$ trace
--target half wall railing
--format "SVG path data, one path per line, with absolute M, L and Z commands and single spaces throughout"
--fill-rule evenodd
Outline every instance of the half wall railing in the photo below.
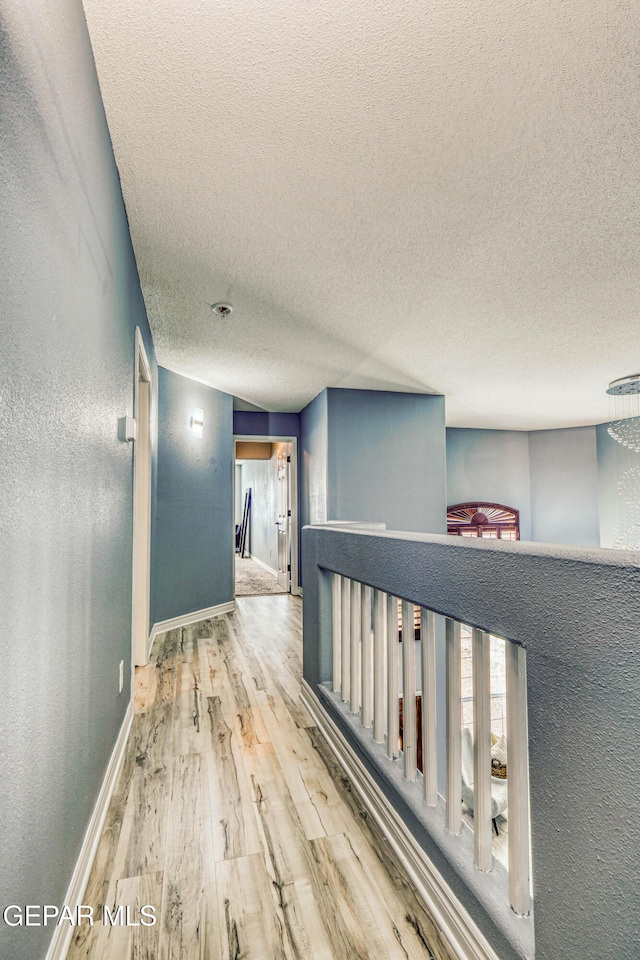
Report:
M 303 531 L 304 585 L 304 671 L 306 699 L 323 714 L 358 757 L 373 782 L 424 852 L 424 861 L 456 900 L 469 928 L 457 944 L 461 956 L 631 960 L 638 943 L 637 879 L 640 865 L 638 747 L 640 704 L 640 566 L 637 555 L 519 543 L 461 542 L 452 538 L 334 527 L 308 527 Z M 506 781 L 492 776 L 492 661 L 503 656 Z M 462 649 L 468 653 L 469 676 L 463 677 Z M 463 682 L 468 702 L 462 713 Z M 636 909 L 622 890 L 636 897 Z

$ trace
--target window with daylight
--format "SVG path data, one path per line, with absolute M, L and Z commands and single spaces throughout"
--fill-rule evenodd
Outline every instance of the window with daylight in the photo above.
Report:
M 508 540 L 519 540 L 519 510 L 500 504 L 492 503 L 473 502 L 452 505 L 447 508 L 447 533 L 450 535 Z

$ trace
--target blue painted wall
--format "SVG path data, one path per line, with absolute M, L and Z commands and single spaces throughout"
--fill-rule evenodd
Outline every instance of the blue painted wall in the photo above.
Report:
M 233 426 L 235 435 L 274 437 L 300 437 L 300 413 L 279 413 L 248 411 L 233 411 Z
M 300 458 L 301 466 L 300 499 L 301 526 L 327 521 L 327 490 L 328 422 L 327 389 L 306 406 L 300 414 Z
M 476 500 L 500 503 L 520 510 L 521 539 L 531 540 L 529 437 L 527 432 L 476 429 L 448 428 L 446 433 L 447 453 L 447 496 L 449 505 Z
M 0 321 L 0 466 L 1 512 L 0 591 L 3 692 L 0 704 L 3 756 L 0 783 L 0 904 L 62 904 L 129 698 L 131 625 L 132 513 L 132 446 L 118 440 L 118 418 L 133 412 L 135 326 L 139 324 L 155 374 L 155 360 L 81 1 L 6 0 L 0 18 L 0 186 L 2 197 L 0 248 L 2 275 Z M 52 928 L 0 926 L 0 956 L 17 960 L 35 960 L 45 955 Z M 118 692 L 118 661 L 124 660 L 125 690 Z
M 585 427 L 529 432 L 452 428 L 447 429 L 447 484 L 449 505 L 476 499 L 500 503 L 517 508 L 520 512 L 521 539 L 579 546 L 600 546 L 598 464 L 596 454 L 596 427 Z
M 385 521 L 388 529 L 436 533 L 446 531 L 446 506 L 444 397 L 363 390 L 329 389 L 327 393 L 328 434 L 328 520 Z
M 234 458 L 232 396 L 159 367 L 159 416 L 156 529 L 152 562 L 152 604 L 154 621 L 159 622 L 233 600 L 233 509 L 232 478 Z M 196 406 L 204 411 L 203 438 L 197 440 L 190 427 L 190 419 Z
M 529 432 L 532 532 L 532 540 L 579 546 L 600 546 L 598 475 L 596 448 L 596 427 L 583 427 Z

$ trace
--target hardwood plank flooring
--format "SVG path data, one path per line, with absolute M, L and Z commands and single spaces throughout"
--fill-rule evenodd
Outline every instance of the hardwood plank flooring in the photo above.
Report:
M 134 723 L 120 777 L 109 809 L 84 900 L 94 908 L 96 925 L 76 927 L 68 960 L 361 960 L 454 960 L 451 951 L 389 848 L 367 815 L 299 699 L 301 672 L 301 602 L 284 595 L 239 599 L 236 613 L 158 636 L 149 665 L 137 671 Z M 128 909 L 137 922 L 141 905 L 155 906 L 156 926 L 102 926 L 103 907 Z

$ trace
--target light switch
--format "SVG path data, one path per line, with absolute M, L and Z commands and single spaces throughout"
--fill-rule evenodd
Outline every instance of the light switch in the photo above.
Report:
M 128 443 L 136 440 L 137 428 L 136 420 L 132 417 L 126 416 L 119 419 L 118 424 L 118 431 L 119 439 Z

